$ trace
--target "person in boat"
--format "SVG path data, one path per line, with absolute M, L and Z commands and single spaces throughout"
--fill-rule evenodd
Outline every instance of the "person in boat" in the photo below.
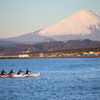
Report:
M 20 70 L 19 70 L 17 74 L 18 76 L 21 72 L 25 72 Z
M 12 73 L 16 73 L 12 71 L 14 70 L 12 69 L 9 74 L 10 76 Z
M 1 75 L 5 75 L 6 71 L 5 73 L 4 68 L 1 72 Z
M 28 72 L 32 72 L 27 69 L 25 74 L 28 74 Z

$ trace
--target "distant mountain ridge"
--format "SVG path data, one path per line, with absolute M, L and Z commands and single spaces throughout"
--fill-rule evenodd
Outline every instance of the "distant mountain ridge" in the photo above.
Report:
M 0 46 L 6 47 L 9 46 L 15 46 L 19 44 L 24 44 L 21 42 L 16 42 L 7 40 L 9 41 L 5 40 L 2 40 L 1 38 L 0 42 Z
M 61 21 L 49 27 L 42 29 L 38 30 L 34 32 L 22 35 L 17 37 L 13 37 L 9 38 L 1 39 L 0 40 L 7 41 L 9 41 L 11 46 L 11 41 L 14 42 L 18 42 L 16 43 L 14 44 L 19 44 L 23 43 L 28 44 L 32 44 L 44 42 L 45 39 L 45 42 L 49 41 L 48 39 L 56 40 L 61 41 L 78 40 L 78 39 L 82 40 L 87 39 L 98 41 L 100 40 L 100 15 L 90 10 L 81 10 L 77 12 Z M 4 45 L 6 45 L 5 43 Z
M 2 40 L 12 41 L 17 42 L 36 42 L 41 41 L 45 38 L 47 37 L 43 36 L 39 36 L 37 33 L 43 29 L 30 33 L 26 34 L 20 36 L 14 37 L 3 39 Z
M 92 41 L 88 39 L 86 39 L 82 41 L 76 40 L 71 40 L 67 42 L 55 41 L 41 43 L 33 44 L 34 45 L 22 44 L 18 45 L 14 47 L 0 47 L 0 54 L 13 54 L 22 53 L 23 51 L 27 51 L 29 49 L 31 51 L 41 51 L 56 50 L 70 49 L 74 49 L 87 48 L 93 48 L 100 47 L 100 41 Z

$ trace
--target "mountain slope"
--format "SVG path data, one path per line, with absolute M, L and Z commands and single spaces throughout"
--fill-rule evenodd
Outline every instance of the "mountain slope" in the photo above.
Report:
M 90 34 L 90 33 L 92 30 L 90 32 L 89 28 L 93 27 L 94 28 L 99 29 L 98 23 L 99 25 L 100 23 L 100 16 L 95 13 L 94 13 L 91 11 L 85 10 L 81 10 L 83 11 L 79 11 L 65 19 L 52 26 L 49 27 L 39 32 L 40 35 L 47 36 L 62 35 L 77 35 L 82 34 L 80 35 Z
M 36 43 L 41 41 L 45 38 L 47 37 L 45 36 L 41 36 L 37 34 L 39 31 L 42 31 L 40 30 L 36 31 L 35 32 L 26 34 L 16 37 L 8 38 L 3 40 L 7 40 L 17 42 L 23 42 L 27 44 L 28 43 L 34 43 L 35 42 Z
M 86 38 L 86 36 L 89 38 L 93 38 L 91 39 L 96 38 L 94 39 L 98 38 L 99 35 L 99 40 L 100 38 L 100 15 L 88 10 L 82 10 L 80 11 L 79 11 L 70 16 L 65 19 L 61 21 L 56 24 L 44 29 L 45 30 L 41 30 L 38 34 L 43 35 L 41 36 L 46 36 L 50 37 L 57 36 L 66 35 L 71 37 L 72 36 L 79 38 Z M 95 37 L 91 36 L 94 34 Z M 96 34 L 97 36 L 95 36 Z

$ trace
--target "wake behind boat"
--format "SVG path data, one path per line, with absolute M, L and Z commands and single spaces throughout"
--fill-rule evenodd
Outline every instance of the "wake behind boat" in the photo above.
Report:
M 40 75 L 40 73 L 35 73 L 37 74 L 21 74 L 17 75 L 17 74 L 5 75 L 0 75 L 0 77 L 36 77 Z

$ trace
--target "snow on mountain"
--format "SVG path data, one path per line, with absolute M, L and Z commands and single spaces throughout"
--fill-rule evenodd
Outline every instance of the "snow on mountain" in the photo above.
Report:
M 97 30 L 100 30 L 100 15 L 95 13 L 90 10 L 81 10 L 77 12 L 63 20 L 49 27 L 44 29 L 45 30 L 41 30 L 38 34 L 42 36 L 49 36 L 47 37 L 51 36 L 66 35 L 80 35 L 84 36 L 85 35 L 89 35 L 93 33 Z

